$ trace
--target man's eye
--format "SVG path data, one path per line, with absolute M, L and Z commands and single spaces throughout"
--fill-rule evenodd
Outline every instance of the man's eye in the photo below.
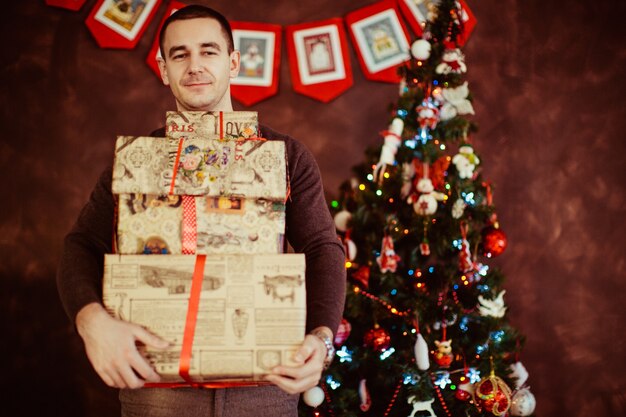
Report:
M 185 54 L 177 54 L 173 56 L 172 59 L 177 60 L 183 59 L 185 56 Z
M 204 51 L 203 54 L 208 56 L 209 55 L 216 55 L 218 54 L 214 51 Z

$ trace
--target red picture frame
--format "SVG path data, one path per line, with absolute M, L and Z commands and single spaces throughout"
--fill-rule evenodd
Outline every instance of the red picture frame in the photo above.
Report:
M 114 4 L 113 0 L 99 0 L 91 11 L 85 22 L 90 31 L 101 48 L 124 49 L 133 49 L 137 44 L 156 12 L 160 4 L 161 0 L 146 0 L 135 6 L 128 6 L 122 9 L 119 5 Z
M 241 51 L 241 66 L 239 76 L 231 81 L 231 94 L 233 98 L 246 106 L 250 106 L 277 94 L 279 83 L 279 73 L 281 54 L 282 27 L 279 25 L 263 23 L 234 21 L 231 24 L 236 49 Z
M 400 81 L 400 77 L 397 72 L 397 67 L 410 59 L 409 33 L 399 14 L 396 2 L 392 0 L 384 0 L 352 12 L 346 16 L 346 23 L 349 29 L 350 36 L 357 53 L 360 65 L 367 79 L 384 82 L 396 83 Z
M 296 92 L 323 102 L 328 102 L 340 95 L 352 86 L 353 78 L 348 49 L 347 38 L 341 17 L 326 20 L 287 26 L 286 31 L 287 50 L 293 87 Z

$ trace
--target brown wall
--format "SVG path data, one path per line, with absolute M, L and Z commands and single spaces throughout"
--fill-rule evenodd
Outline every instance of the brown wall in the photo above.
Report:
M 528 343 L 521 359 L 531 373 L 530 385 L 537 398 L 539 416 L 624 416 L 626 401 L 624 394 L 624 281 L 626 274 L 624 157 L 626 151 L 623 73 L 626 66 L 623 23 L 626 9 L 622 0 L 555 1 L 535 0 L 469 0 L 479 23 L 465 50 L 480 131 L 475 140 L 486 173 L 497 186 L 495 197 L 501 223 L 510 240 L 509 249 L 497 262 L 508 276 L 507 295 L 511 321 L 527 335 Z M 41 1 L 14 1 L 2 10 L 1 121 L 0 168 L 4 201 L 0 216 L 1 391 L 9 404 L 3 404 L 3 415 L 109 416 L 117 413 L 116 392 L 103 386 L 88 366 L 81 344 L 63 314 L 54 288 L 54 272 L 63 237 L 84 203 L 102 168 L 111 160 L 115 134 L 142 135 L 161 125 L 166 110 L 174 108 L 171 96 L 143 62 L 165 7 L 161 7 L 137 48 L 131 51 L 100 50 L 82 23 L 94 0 L 77 13 L 48 7 Z M 319 162 L 328 195 L 333 195 L 341 181 L 350 176 L 350 167 L 362 159 L 364 147 L 381 142 L 376 133 L 386 127 L 388 104 L 396 100 L 396 86 L 365 81 L 351 48 L 355 86 L 328 105 L 295 94 L 291 89 L 286 56 L 282 61 L 280 94 L 255 107 L 264 123 L 299 138 L 314 152 Z M 250 2 L 239 0 L 210 2 L 232 19 L 291 24 L 341 16 L 370 2 L 366 0 L 319 0 Z

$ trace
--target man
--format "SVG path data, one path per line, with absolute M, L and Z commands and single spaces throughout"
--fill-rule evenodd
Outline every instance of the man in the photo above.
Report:
M 66 238 L 57 278 L 58 287 L 63 304 L 84 342 L 87 355 L 95 370 L 107 385 L 119 388 L 123 416 L 296 416 L 298 394 L 318 384 L 324 366 L 332 356 L 332 338 L 341 318 L 345 293 L 344 250 L 336 238 L 333 222 L 326 207 L 318 168 L 311 154 L 298 141 L 261 126 L 262 136 L 269 140 L 282 140 L 286 144 L 291 195 L 286 208 L 286 237 L 296 251 L 305 253 L 307 265 L 307 335 L 294 357 L 299 366 L 276 366 L 266 378 L 274 385 L 246 388 L 212 389 L 192 389 L 140 388 L 147 382 L 157 382 L 160 378 L 149 363 L 137 350 L 136 344 L 141 343 L 157 349 L 165 349 L 169 344 L 140 326 L 114 319 L 103 308 L 101 298 L 101 284 L 104 254 L 112 251 L 112 231 L 114 220 L 114 201 L 111 191 L 111 168 L 104 172 L 72 230 Z M 201 6 L 188 6 L 171 15 L 163 25 L 160 35 L 162 58 L 159 62 L 163 82 L 171 88 L 179 111 L 232 111 L 229 81 L 239 73 L 240 53 L 234 50 L 231 30 L 227 20 L 214 10 Z M 162 128 L 153 136 L 165 136 Z

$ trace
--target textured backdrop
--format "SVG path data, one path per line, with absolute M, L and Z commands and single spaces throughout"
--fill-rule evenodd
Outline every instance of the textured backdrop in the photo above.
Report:
M 509 248 L 497 262 L 508 277 L 506 298 L 512 323 L 529 337 L 521 359 L 530 373 L 530 385 L 538 400 L 538 416 L 624 416 L 626 405 L 624 377 L 624 314 L 626 177 L 624 168 L 626 116 L 622 102 L 626 56 L 623 18 L 626 14 L 625 1 L 469 0 L 479 23 L 465 50 L 480 132 L 474 139 L 487 176 L 496 184 L 495 200 L 502 226 L 509 236 Z M 111 160 L 115 134 L 143 135 L 162 125 L 165 111 L 174 108 L 172 97 L 143 62 L 165 8 L 161 7 L 138 46 L 132 51 L 100 50 L 82 22 L 95 1 L 91 0 L 77 13 L 45 6 L 44 1 L 14 1 L 2 7 L 1 106 L 0 170 L 3 186 L 0 220 L 0 354 L 2 415 L 115 416 L 118 412 L 115 390 L 106 388 L 89 367 L 81 343 L 63 313 L 55 291 L 54 275 L 63 235 L 69 230 L 103 167 Z M 317 156 L 329 198 L 335 194 L 339 184 L 350 175 L 350 167 L 362 160 L 364 148 L 381 142 L 377 133 L 386 127 L 388 105 L 397 99 L 397 86 L 365 81 L 351 48 L 355 86 L 330 104 L 321 104 L 292 92 L 284 44 L 279 95 L 256 106 L 262 122 L 302 140 Z M 318 0 L 249 2 L 241 0 L 218 0 L 210 3 L 232 19 L 268 22 L 286 25 L 341 16 L 371 2 L 364 0 Z

